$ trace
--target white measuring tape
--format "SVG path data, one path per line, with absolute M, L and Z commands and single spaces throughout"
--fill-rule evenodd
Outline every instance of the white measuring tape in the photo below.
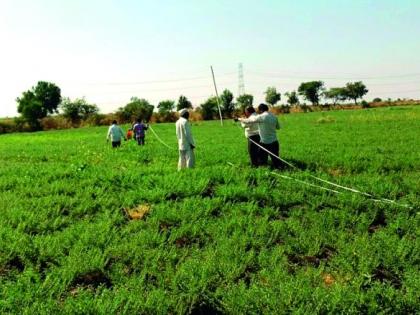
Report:
M 379 202 L 391 204 L 412 209 L 410 205 L 398 203 L 396 201 L 385 198 L 378 198 L 373 195 L 353 188 L 340 185 L 324 179 L 318 177 L 311 174 L 307 174 L 311 177 L 319 181 L 326 183 L 335 187 L 363 195 L 376 202 Z M 253 140 L 249 138 L 247 139 L 271 155 L 294 169 L 303 171 L 297 167 L 289 162 L 281 158 L 268 150 Z M 292 179 L 299 182 L 313 186 L 315 186 L 321 189 L 328 189 L 324 187 L 312 184 L 307 183 L 303 181 L 295 179 L 290 177 L 289 179 Z M 286 178 L 287 176 L 282 175 L 283 178 Z M 280 174 L 272 172 L 274 174 L 280 175 Z M 330 191 L 337 192 L 339 191 L 331 190 Z
M 162 144 L 168 148 L 172 150 L 175 150 L 175 148 L 170 146 L 163 141 L 156 133 L 150 125 L 149 124 L 149 128 L 152 132 L 158 141 Z

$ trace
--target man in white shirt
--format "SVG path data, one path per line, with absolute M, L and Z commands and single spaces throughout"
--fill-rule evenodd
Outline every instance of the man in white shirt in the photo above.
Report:
M 244 119 L 239 119 L 243 124 L 248 125 L 257 124 L 259 129 L 260 141 L 260 145 L 265 148 L 265 150 L 261 149 L 259 150 L 260 160 L 260 165 L 267 165 L 268 161 L 268 154 L 270 156 L 272 163 L 275 168 L 282 168 L 283 166 L 280 160 L 274 156 L 278 156 L 279 156 L 279 143 L 277 137 L 276 130 L 280 128 L 280 126 L 277 117 L 268 111 L 268 106 L 262 103 L 258 107 L 259 115 L 254 116 Z M 272 154 L 269 154 L 267 151 L 271 152 Z
M 259 167 L 259 162 L 260 148 L 254 143 L 260 144 L 260 137 L 259 133 L 258 124 L 246 124 L 241 121 L 241 125 L 245 130 L 245 136 L 248 141 L 248 150 L 252 167 Z M 247 118 L 257 116 L 255 109 L 251 106 L 245 109 L 245 115 Z
M 193 168 L 195 163 L 194 151 L 195 145 L 192 135 L 190 123 L 188 122 L 189 114 L 188 109 L 183 109 L 179 111 L 180 118 L 176 121 L 176 135 L 178 140 L 179 154 L 178 170 L 185 168 Z
M 107 140 L 108 142 L 110 138 L 111 140 L 112 146 L 113 148 L 120 147 L 121 145 L 121 138 L 125 138 L 123 139 L 126 140 L 125 136 L 122 130 L 118 125 L 116 120 L 114 120 L 108 130 L 107 136 Z

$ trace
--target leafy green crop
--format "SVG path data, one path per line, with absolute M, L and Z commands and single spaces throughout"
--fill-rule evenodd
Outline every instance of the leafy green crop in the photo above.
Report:
M 253 169 L 249 167 L 243 130 L 228 120 L 222 128 L 217 121 L 192 123 L 197 144 L 195 169 L 177 172 L 177 157 L 174 124 L 153 125 L 154 129 L 163 140 L 175 149 L 170 150 L 157 141 L 149 131 L 145 147 L 140 147 L 132 140 L 116 150 L 105 144 L 106 127 L 1 135 L 0 140 L 0 308 L 2 313 L 30 314 L 49 313 L 109 313 L 185 314 L 226 313 L 230 314 L 279 313 L 415 313 L 420 308 L 419 243 L 420 151 L 420 107 L 405 107 L 398 111 L 389 108 L 287 115 L 280 117 L 282 128 L 279 132 L 281 156 L 301 169 L 279 172 L 292 178 L 319 185 L 309 174 L 380 197 L 393 199 L 412 208 L 375 202 L 361 195 L 347 192 L 336 194 L 280 177 L 267 168 Z M 126 211 L 144 205 L 151 210 L 140 220 L 131 220 Z

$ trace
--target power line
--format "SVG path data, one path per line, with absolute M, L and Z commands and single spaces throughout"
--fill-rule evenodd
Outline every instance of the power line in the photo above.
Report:
M 361 80 L 388 79 L 397 78 L 416 77 L 420 77 L 420 73 L 412 73 L 396 75 L 378 76 L 370 76 L 348 77 L 342 77 L 324 76 L 326 77 L 310 75 L 306 76 L 306 75 L 299 76 L 282 73 L 274 73 L 255 71 L 249 71 L 249 73 L 259 76 L 276 77 L 284 78 L 303 79 L 313 79 L 313 78 L 326 80 L 330 79 L 345 80 Z

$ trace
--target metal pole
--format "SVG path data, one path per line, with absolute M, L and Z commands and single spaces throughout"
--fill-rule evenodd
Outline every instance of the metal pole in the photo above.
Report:
M 217 102 L 219 113 L 220 118 L 221 126 L 223 126 L 223 122 L 221 110 L 219 99 L 216 83 L 214 73 L 212 66 L 211 65 L 211 69 L 213 81 L 216 94 Z

